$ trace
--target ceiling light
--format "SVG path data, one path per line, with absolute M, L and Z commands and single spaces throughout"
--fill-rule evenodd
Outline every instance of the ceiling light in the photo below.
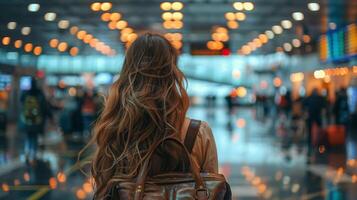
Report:
M 239 26 L 238 22 L 234 21 L 227 21 L 227 24 L 228 28 L 233 29 L 237 29 Z
M 107 11 L 111 9 L 112 8 L 112 4 L 109 2 L 105 2 L 101 4 L 101 10 L 103 11 Z
M 239 21 L 243 21 L 247 18 L 246 17 L 245 13 L 241 12 L 237 12 L 235 15 L 236 19 Z
M 59 42 L 58 39 L 51 39 L 49 43 L 50 45 L 50 47 L 55 48 L 57 47 Z
M 17 23 L 15 22 L 10 22 L 7 24 L 7 28 L 11 30 L 17 29 L 16 28 Z
M 301 46 L 301 41 L 298 39 L 293 39 L 292 42 L 293 46 L 297 48 Z
M 174 2 L 171 4 L 171 8 L 174 10 L 181 10 L 183 7 L 183 3 L 181 2 Z
M 62 42 L 60 43 L 59 43 L 58 47 L 57 47 L 60 52 L 62 52 L 66 51 L 68 46 L 66 42 Z
M 42 47 L 38 46 L 37 46 L 33 49 L 33 53 L 38 56 L 42 53 Z
M 58 27 L 61 29 L 67 29 L 69 26 L 69 21 L 67 20 L 60 20 L 58 23 Z
M 79 50 L 77 47 L 72 47 L 70 50 L 70 55 L 72 56 L 76 56 L 78 54 Z
M 70 29 L 70 33 L 73 35 L 77 33 L 78 31 L 78 27 L 76 26 L 72 26 Z
M 241 11 L 244 9 L 244 6 L 242 2 L 237 2 L 233 3 L 233 6 L 236 10 Z
M 2 38 L 2 44 L 5 45 L 9 45 L 9 44 L 11 40 L 11 38 L 7 36 L 6 36 Z
M 281 34 L 283 31 L 282 27 L 278 25 L 276 25 L 272 27 L 273 32 L 276 34 Z
M 78 31 L 77 34 L 77 38 L 81 40 L 84 38 L 87 33 L 86 31 L 82 30 L 80 31 Z
M 22 40 L 16 40 L 14 44 L 15 48 L 21 48 L 22 44 Z
M 182 20 L 183 18 L 183 14 L 180 12 L 175 12 L 172 14 L 172 18 L 175 20 Z
M 160 4 L 160 8 L 163 10 L 167 11 L 171 9 L 171 3 L 169 2 L 163 2 Z
M 236 18 L 234 13 L 232 12 L 228 12 L 225 14 L 225 18 L 228 20 L 235 20 L 235 18 Z
M 97 2 L 95 2 L 91 4 L 91 7 L 92 11 L 100 11 L 101 7 L 101 3 Z
M 309 35 L 305 35 L 303 36 L 303 40 L 305 43 L 309 43 L 311 41 L 311 37 Z
M 281 21 L 281 24 L 284 29 L 288 29 L 292 28 L 292 22 L 289 20 L 285 20 Z
M 308 9 L 311 11 L 319 11 L 320 10 L 320 6 L 319 3 L 311 2 L 312 3 L 308 3 Z
M 111 14 L 106 12 L 107 13 L 103 13 L 101 16 L 101 20 L 104 21 L 110 21 Z
M 116 24 L 116 28 L 121 30 L 122 29 L 126 28 L 128 24 L 126 21 L 122 20 L 118 21 Z
M 54 21 L 56 18 L 56 13 L 53 12 L 49 12 L 45 14 L 44 17 L 46 21 Z
M 24 35 L 29 35 L 31 31 L 31 28 L 29 27 L 24 27 L 21 29 L 21 33 Z
M 304 14 L 300 12 L 294 12 L 292 15 L 293 19 L 295 19 L 297 21 L 302 21 L 304 18 Z
M 37 12 L 40 8 L 40 4 L 34 3 L 30 4 L 28 6 L 28 11 L 33 12 Z
M 25 52 L 31 52 L 33 48 L 33 47 L 32 43 L 29 43 L 25 44 L 24 48 Z
M 290 43 L 284 43 L 283 46 L 284 50 L 288 52 L 290 52 L 292 49 L 292 47 Z
M 168 21 L 172 19 L 172 13 L 170 12 L 164 12 L 162 15 L 162 19 Z
M 112 13 L 110 16 L 110 20 L 113 21 L 117 21 L 121 19 L 121 14 L 119 13 Z
M 272 31 L 268 30 L 265 32 L 266 36 L 270 39 L 273 39 L 274 37 L 274 33 Z
M 268 42 L 268 36 L 265 34 L 261 34 L 258 36 L 260 41 L 264 44 Z
M 244 2 L 243 5 L 244 9 L 248 11 L 250 11 L 254 9 L 254 4 L 251 2 Z

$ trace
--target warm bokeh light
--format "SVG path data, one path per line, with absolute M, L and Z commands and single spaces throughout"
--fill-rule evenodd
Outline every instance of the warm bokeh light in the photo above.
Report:
M 183 14 L 180 12 L 174 12 L 172 15 L 172 19 L 175 20 L 182 20 L 183 18 Z
M 177 11 L 182 9 L 183 7 L 183 3 L 181 2 L 173 2 L 171 5 L 171 9 L 176 10 Z
M 310 43 L 311 39 L 312 38 L 308 35 L 304 35 L 303 38 L 304 43 Z
M 67 182 L 66 181 L 66 176 L 63 172 L 59 172 L 57 175 L 57 180 L 61 183 Z
M 86 34 L 83 40 L 84 42 L 84 43 L 88 44 L 91 40 L 93 37 L 91 34 Z
M 300 82 L 304 80 L 304 73 L 300 72 L 296 73 L 294 73 L 290 75 L 290 80 L 293 82 Z
M 73 35 L 75 35 L 78 31 L 79 30 L 77 26 L 72 26 L 70 29 L 70 33 Z
M 239 87 L 236 89 L 237 95 L 238 97 L 242 98 L 246 96 L 247 95 L 247 91 L 245 87 Z
M 26 45 L 25 43 L 24 50 L 26 52 L 31 52 L 33 48 L 33 44 L 31 43 L 27 43 Z
M 55 48 L 57 48 L 59 42 L 58 39 L 51 39 L 49 43 L 50 47 Z
M 65 42 L 60 42 L 58 45 L 57 49 L 59 50 L 57 51 L 63 52 L 67 50 L 68 46 L 69 45 Z
M 236 14 L 235 12 L 235 16 L 236 20 L 240 21 L 244 21 L 246 18 L 246 17 L 245 13 L 241 12 L 237 12 Z
M 127 27 L 128 28 L 125 28 L 121 30 L 121 34 L 129 34 L 134 32 L 135 31 L 131 28 Z
M 110 21 L 111 15 L 112 14 L 105 12 L 107 13 L 103 13 L 101 16 L 101 20 L 106 22 L 109 21 Z
M 112 7 L 112 3 L 108 2 L 105 2 L 101 4 L 101 10 L 103 11 L 107 11 L 111 9 Z
M 235 14 L 232 12 L 228 12 L 225 14 L 225 18 L 228 20 L 235 20 L 236 18 Z
M 248 11 L 250 11 L 254 9 L 254 4 L 251 2 L 244 2 L 243 5 L 244 9 Z
M 116 28 L 120 30 L 126 28 L 128 24 L 126 21 L 122 20 L 118 21 L 116 24 Z
M 77 34 L 77 38 L 81 40 L 84 38 L 87 33 L 86 31 L 82 30 L 80 31 L 78 31 Z
M 231 29 L 235 29 L 239 28 L 239 23 L 235 21 L 227 21 L 227 27 Z
M 42 53 L 42 47 L 38 46 L 37 46 L 33 49 L 33 53 L 38 56 Z
M 67 29 L 69 26 L 69 21 L 67 20 L 60 20 L 58 23 L 58 27 L 61 29 Z
M 110 16 L 110 20 L 112 21 L 116 21 L 115 22 L 121 19 L 121 14 L 116 12 L 117 13 L 112 13 Z
M 14 47 L 17 48 L 21 48 L 22 44 L 22 40 L 16 40 L 14 43 Z
M 279 77 L 275 77 L 273 81 L 274 86 L 276 87 L 280 87 L 282 84 L 282 79 Z
M 172 20 L 173 17 L 171 12 L 166 12 L 162 13 L 162 14 L 161 16 L 163 20 Z
M 78 189 L 76 193 L 76 197 L 81 200 L 81 199 L 85 199 L 86 198 L 86 194 L 82 189 Z
M 2 191 L 5 192 L 9 192 L 10 190 L 10 188 L 8 184 L 4 183 L 3 182 L 1 189 L 2 187 Z
M 97 2 L 95 2 L 91 4 L 91 10 L 94 11 L 100 11 L 101 9 L 101 3 Z
M 69 52 L 71 56 L 75 56 L 78 55 L 79 49 L 76 47 L 72 47 Z
M 6 36 L 2 38 L 2 44 L 5 45 L 9 45 L 11 41 L 11 38 L 7 36 Z
M 264 44 L 268 42 L 269 39 L 268 39 L 267 35 L 263 34 L 260 34 L 258 37 L 262 44 L 263 43 Z
M 171 3 L 169 2 L 163 2 L 160 4 L 160 8 L 165 11 L 171 10 Z
M 108 23 L 108 28 L 111 30 L 115 30 L 117 27 L 117 22 L 116 21 L 112 21 Z
M 52 176 L 49 180 L 49 185 L 51 189 L 53 189 L 57 188 L 57 180 L 53 177 Z
M 244 10 L 244 6 L 242 2 L 237 2 L 233 3 L 234 10 L 235 9 L 237 10 L 240 11 Z
M 83 185 L 83 190 L 87 193 L 91 193 L 93 191 L 93 187 L 89 182 L 85 182 Z

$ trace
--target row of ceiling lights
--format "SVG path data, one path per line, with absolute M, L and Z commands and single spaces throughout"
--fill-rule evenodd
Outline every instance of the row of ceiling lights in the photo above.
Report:
M 120 36 L 120 40 L 128 46 L 137 38 L 137 35 L 132 28 L 128 27 L 128 22 L 123 19 L 122 14 L 118 12 L 114 12 L 110 13 L 111 12 L 105 12 L 111 10 L 112 6 L 112 4 L 108 2 L 101 3 L 97 2 L 91 4 L 91 9 L 96 12 L 103 11 L 105 11 L 101 15 L 101 20 L 105 22 L 108 22 L 108 28 L 111 30 L 120 30 L 121 35 Z
M 177 49 L 181 49 L 183 45 L 182 42 L 183 37 L 181 33 L 167 33 L 163 36 L 165 36 L 165 38 L 171 42 L 172 46 Z
M 66 52 L 68 49 L 71 56 L 77 56 L 79 51 L 80 50 L 76 47 L 73 47 L 69 48 L 69 45 L 65 42 L 64 41 L 60 42 L 58 39 L 54 38 L 49 41 L 49 45 L 51 48 L 55 48 L 60 52 Z
M 298 48 L 302 46 L 302 42 L 306 43 L 310 43 L 311 41 L 311 37 L 308 35 L 304 35 L 301 40 L 297 38 L 294 39 L 290 42 L 292 43 L 287 42 L 282 45 L 282 47 L 277 47 L 276 50 L 278 52 L 287 51 L 285 52 L 290 52 L 294 49 L 292 48 Z
M 71 26 L 70 32 L 73 36 L 74 35 L 80 40 L 86 44 L 88 44 L 97 51 L 100 52 L 105 55 L 111 56 L 116 54 L 115 50 L 113 49 L 108 45 L 96 38 L 91 34 L 88 33 L 84 30 L 79 30 L 79 28 L 75 26 L 73 26 L 72 28 Z
M 23 47 L 25 52 L 28 53 L 32 53 L 37 56 L 41 55 L 42 51 L 42 47 L 40 46 L 35 46 L 31 43 L 30 42 L 25 44 L 24 43 L 22 40 L 18 39 L 19 40 L 14 40 L 14 42 L 13 44 L 16 49 L 21 49 L 19 48 Z M 7 46 L 9 46 L 10 45 L 12 40 L 11 37 L 7 36 L 4 36 L 2 39 L 2 45 Z
M 164 12 L 163 12 L 161 16 L 164 21 L 163 20 L 162 26 L 166 29 L 179 29 L 183 28 L 184 23 L 182 22 L 184 16 L 182 12 L 180 11 L 182 10 L 184 6 L 182 2 L 162 2 L 160 5 L 161 10 L 166 11 Z
M 287 30 L 292 28 L 293 24 L 290 20 L 282 20 L 280 24 L 281 25 L 274 25 L 271 30 L 267 30 L 264 34 L 260 34 L 259 36 L 241 47 L 238 51 L 239 54 L 248 55 L 268 42 L 269 39 L 273 39 L 275 34 L 278 35 L 282 34 L 285 28 Z M 293 46 L 297 47 L 301 46 L 301 42 L 296 40 L 293 40 L 293 45 L 292 47 L 290 43 L 285 43 L 283 46 L 286 51 L 291 51 Z M 293 12 L 292 14 L 292 18 L 296 21 L 300 21 L 304 20 L 304 14 L 301 12 Z M 318 3 L 308 3 L 308 9 L 311 11 L 317 11 L 321 8 L 320 7 Z
M 227 42 L 229 39 L 228 30 L 224 27 L 215 27 L 214 26 L 213 31 L 211 36 L 212 40 L 207 42 L 207 48 L 211 50 L 220 50 L 224 48 L 224 46 L 223 42 Z
M 227 21 L 227 27 L 231 29 L 235 29 L 239 28 L 239 24 L 238 21 L 244 21 L 246 18 L 246 14 L 243 12 L 241 11 L 252 11 L 254 8 L 254 4 L 251 2 L 237 2 L 233 3 L 233 8 L 239 12 L 227 12 L 225 15 L 225 17 Z

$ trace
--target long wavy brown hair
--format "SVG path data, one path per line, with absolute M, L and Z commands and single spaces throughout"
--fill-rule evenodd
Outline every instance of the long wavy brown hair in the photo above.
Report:
M 119 79 L 113 83 L 105 102 L 104 109 L 94 127 L 94 141 L 97 145 L 97 149 L 93 160 L 91 172 L 94 179 L 96 188 L 95 199 L 102 199 L 108 191 L 114 175 L 117 177 L 135 177 L 147 154 L 148 149 L 157 141 L 167 136 L 171 135 L 178 134 L 181 130 L 189 104 L 189 99 L 185 89 L 185 78 L 183 74 L 177 66 L 178 52 L 165 37 L 158 34 L 147 33 L 138 37 L 127 50 L 122 70 Z

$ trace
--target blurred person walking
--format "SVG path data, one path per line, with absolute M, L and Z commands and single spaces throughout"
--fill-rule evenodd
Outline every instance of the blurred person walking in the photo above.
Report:
M 344 128 L 347 128 L 350 115 L 349 110 L 348 99 L 347 92 L 345 88 L 342 88 L 337 94 L 336 102 L 335 103 L 333 107 L 333 111 L 335 116 L 335 121 L 337 125 L 342 125 L 346 127 Z
M 38 87 L 36 79 L 33 76 L 31 79 L 31 86 L 30 90 L 24 92 L 21 97 L 22 110 L 21 111 L 21 120 L 24 126 L 24 129 L 26 133 L 25 148 L 25 156 L 27 162 L 36 160 L 37 149 L 38 147 L 38 138 L 40 134 L 44 134 L 45 124 L 47 116 L 52 120 L 52 113 L 51 113 L 43 91 Z
M 92 174 L 94 178 L 96 187 L 94 199 L 135 199 L 143 199 L 144 195 L 150 199 L 172 199 L 184 195 L 188 198 L 208 199 L 208 194 L 223 200 L 224 194 L 230 194 L 223 176 L 218 175 L 218 163 L 216 147 L 212 132 L 207 123 L 186 118 L 186 114 L 189 106 L 189 98 L 184 87 L 185 77 L 177 66 L 177 51 L 164 36 L 147 33 L 135 40 L 127 51 L 120 77 L 113 85 L 107 98 L 104 109 L 94 128 L 94 136 L 92 142 L 96 144 L 97 149 L 92 164 Z M 160 174 L 160 184 L 145 184 L 145 176 L 152 176 Z M 198 172 L 209 172 L 216 175 L 210 178 L 216 182 L 210 182 L 210 189 L 205 187 L 207 179 Z M 176 183 L 187 171 L 191 171 L 190 177 L 192 184 L 186 180 L 185 186 Z M 181 172 L 180 177 L 174 176 Z M 229 195 L 224 199 L 230 199 Z M 155 189 L 151 188 L 155 185 Z
M 326 103 L 327 103 L 325 98 L 319 94 L 318 89 L 314 88 L 316 89 L 313 89 L 312 94 L 305 99 L 303 105 L 304 103 L 304 107 L 307 112 L 307 124 L 308 132 L 307 136 L 308 154 L 310 155 L 312 152 L 312 136 L 313 126 L 316 126 L 320 128 L 322 127 L 322 115 L 324 111 L 326 108 Z

